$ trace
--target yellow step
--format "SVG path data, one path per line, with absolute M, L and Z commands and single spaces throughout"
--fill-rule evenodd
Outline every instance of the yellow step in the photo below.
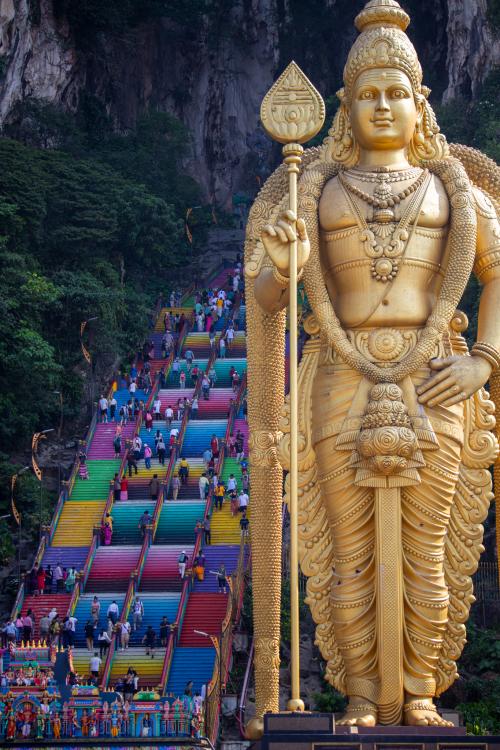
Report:
M 241 536 L 241 530 L 239 524 L 242 515 L 238 513 L 232 518 L 230 508 L 230 502 L 225 499 L 222 510 L 213 510 L 211 518 L 211 544 L 239 544 Z M 251 516 L 247 508 L 247 518 Z
M 93 533 L 93 526 L 100 523 L 106 502 L 105 501 L 85 502 L 82 501 L 78 502 L 65 502 L 52 543 L 53 546 L 87 546 L 91 544 Z
M 141 647 L 133 647 L 123 651 L 117 651 L 114 656 L 111 668 L 110 680 L 111 684 L 115 684 L 117 680 L 124 676 L 129 666 L 133 667 L 140 677 L 141 683 L 155 688 L 158 684 L 161 676 L 165 653 L 165 648 L 156 648 L 154 659 L 145 654 L 145 649 L 142 645 Z

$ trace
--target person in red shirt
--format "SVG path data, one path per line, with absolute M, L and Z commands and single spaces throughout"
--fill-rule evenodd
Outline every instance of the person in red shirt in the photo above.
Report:
M 128 500 L 128 480 L 124 474 L 120 482 L 120 500 Z
M 219 454 L 219 442 L 217 436 L 213 434 L 211 439 L 210 446 L 212 453 L 212 454 L 214 458 L 218 458 Z

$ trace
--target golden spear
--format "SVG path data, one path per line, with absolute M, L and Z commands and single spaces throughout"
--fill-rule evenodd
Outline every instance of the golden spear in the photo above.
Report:
M 296 63 L 292 61 L 265 96 L 261 106 L 261 121 L 266 132 L 275 140 L 283 144 L 284 163 L 288 166 L 289 186 L 289 208 L 297 218 L 297 179 L 303 148 L 301 144 L 309 140 L 319 132 L 325 120 L 325 105 L 321 96 Z M 297 349 L 298 329 L 297 300 L 297 239 L 290 243 L 289 286 L 290 293 L 289 310 L 289 361 L 290 383 L 289 389 L 290 407 L 290 488 L 289 503 L 290 525 L 290 597 L 291 619 L 291 697 L 287 705 L 289 711 L 304 711 L 304 704 L 300 697 L 299 628 L 298 547 L 298 420 L 297 367 L 298 353 Z

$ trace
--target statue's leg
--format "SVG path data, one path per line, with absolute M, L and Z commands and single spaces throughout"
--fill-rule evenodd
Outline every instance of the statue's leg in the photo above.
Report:
M 429 413 L 431 420 L 435 422 L 436 434 L 439 444 L 439 450 L 425 452 L 426 466 L 420 470 L 421 483 L 404 489 L 402 493 L 402 532 L 405 599 L 404 666 L 404 682 L 407 707 L 404 714 L 405 724 L 445 724 L 435 711 L 432 702 L 436 692 L 436 671 L 448 619 L 449 594 L 444 575 L 444 543 L 459 472 L 461 448 L 460 441 L 439 432 L 443 422 L 460 426 L 462 415 L 462 406 L 446 410 L 439 407 L 439 422 Z M 428 704 L 431 710 L 409 707 L 411 703 Z
M 376 705 L 378 686 L 374 584 L 375 580 L 374 561 L 374 514 L 373 489 L 354 486 L 354 471 L 349 467 L 350 453 L 336 450 L 337 434 L 317 441 L 314 445 L 323 501 L 327 509 L 334 546 L 335 575 L 331 593 L 334 617 L 335 638 L 345 665 L 346 675 L 346 690 L 350 703 L 342 722 L 351 724 L 372 725 L 376 723 Z M 350 406 L 360 378 L 350 371 L 336 372 L 332 379 L 325 370 L 317 375 L 313 404 L 313 423 L 316 433 L 321 433 L 321 425 L 332 425 L 344 419 Z

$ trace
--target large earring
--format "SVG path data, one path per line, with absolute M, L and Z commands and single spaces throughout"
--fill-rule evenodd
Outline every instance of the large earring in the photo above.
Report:
M 348 167 L 352 166 L 359 161 L 359 147 L 355 140 L 352 130 L 349 111 L 346 102 L 345 90 L 342 88 L 336 93 L 341 102 L 333 121 L 332 125 L 324 142 L 326 149 L 325 157 L 327 161 L 333 161 Z
M 408 149 L 408 159 L 411 164 L 418 166 L 423 162 L 439 159 L 447 158 L 449 155 L 448 145 L 445 137 L 441 132 L 435 114 L 431 106 L 425 97 L 422 97 L 421 110 L 421 114 L 418 119 L 415 128 L 414 135 Z

